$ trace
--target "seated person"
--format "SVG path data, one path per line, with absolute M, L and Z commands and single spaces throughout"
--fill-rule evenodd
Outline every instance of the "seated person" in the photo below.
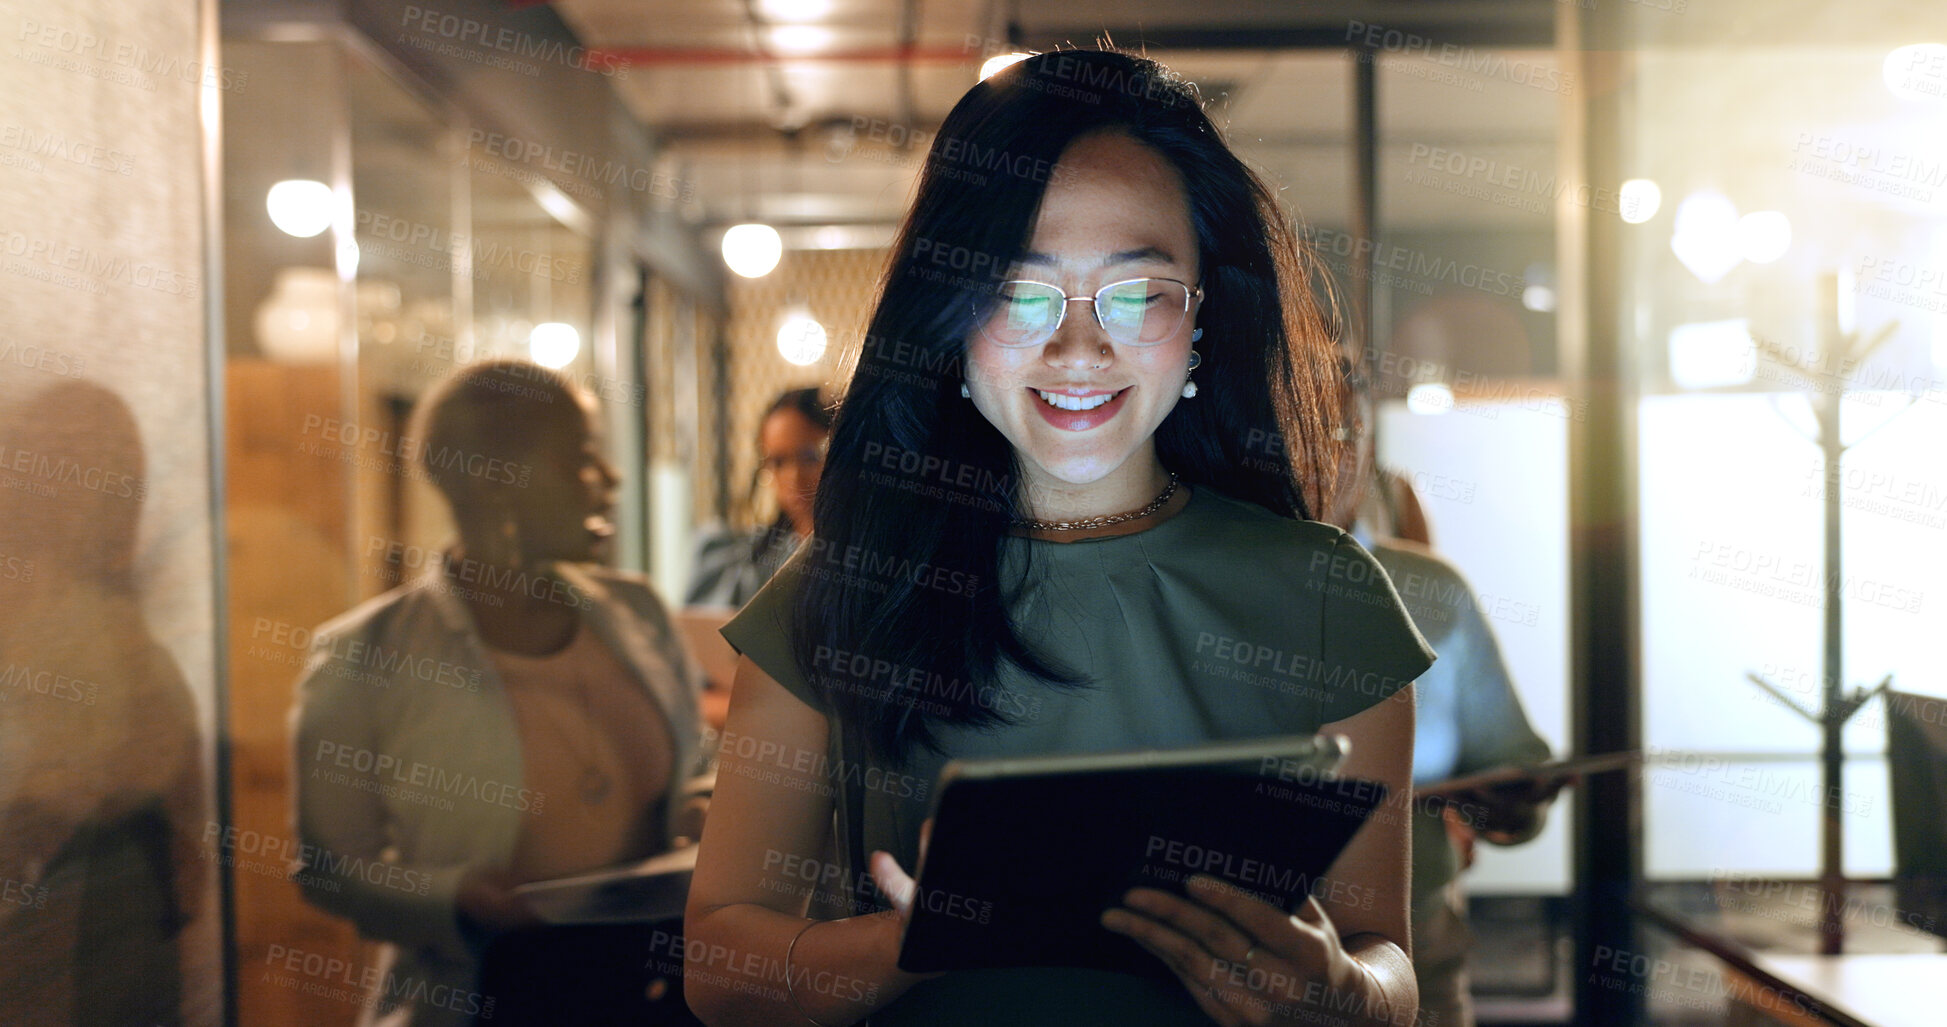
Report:
M 646 858 L 699 831 L 684 822 L 686 777 L 699 764 L 698 673 L 659 599 L 643 579 L 595 564 L 613 531 L 608 516 L 617 475 L 599 453 L 590 403 L 562 377 L 530 365 L 495 360 L 466 367 L 423 399 L 411 434 L 416 452 L 451 507 L 460 538 L 427 576 L 369 601 L 319 629 L 296 710 L 296 816 L 304 863 L 296 876 L 309 902 L 354 922 L 362 935 L 384 940 L 383 975 L 361 1022 L 394 1025 L 466 1024 L 478 1010 L 450 997 L 474 994 L 480 953 L 495 934 L 537 921 L 514 886 Z

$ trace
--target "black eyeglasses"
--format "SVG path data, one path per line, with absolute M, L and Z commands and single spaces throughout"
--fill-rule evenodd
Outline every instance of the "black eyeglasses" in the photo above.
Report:
M 1102 285 L 1092 296 L 1070 296 L 1052 284 L 1022 280 L 1001 282 L 993 308 L 980 322 L 981 334 L 997 345 L 1014 349 L 1039 345 L 1053 337 L 1062 324 L 1069 303 L 1090 300 L 1098 324 L 1113 341 L 1126 345 L 1145 346 L 1165 342 L 1185 322 L 1192 300 L 1201 302 L 1202 288 L 1169 278 L 1137 278 Z

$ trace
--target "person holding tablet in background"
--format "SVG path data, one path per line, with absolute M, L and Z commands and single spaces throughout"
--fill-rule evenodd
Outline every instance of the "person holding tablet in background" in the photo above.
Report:
M 1342 530 L 1320 523 L 1341 461 L 1330 431 L 1343 385 L 1302 254 L 1272 192 L 1226 148 L 1189 87 L 1152 61 L 1112 51 L 1063 51 L 1030 57 L 974 86 L 949 114 L 933 144 L 833 432 L 809 540 L 723 632 L 742 654 L 686 920 L 686 989 L 692 1007 L 710 1024 L 996 1024 L 1411 1023 L 1417 1002 L 1408 949 L 1408 819 L 1390 806 L 1366 825 L 1295 914 L 1195 877 L 1182 894 L 1136 887 L 1101 922 L 1156 954 L 1168 971 L 1153 978 L 1076 968 L 1029 967 L 916 975 L 896 967 L 933 780 L 946 758 L 1098 752 L 1331 730 L 1352 741 L 1343 772 L 1408 795 L 1413 725 L 1412 683 L 1432 657 L 1374 561 Z M 852 901 L 851 917 L 807 920 L 807 905 L 834 890 Z M 1031 854 L 994 854 L 1033 870 Z
M 1417 683 L 1414 784 L 1423 788 L 1461 776 L 1506 767 L 1540 765 L 1550 758 L 1550 748 L 1529 723 L 1497 640 L 1461 571 L 1430 547 L 1427 521 L 1407 479 L 1379 465 L 1376 455 L 1369 379 L 1354 352 L 1340 358 L 1348 384 L 1344 417 L 1353 465 L 1327 519 L 1350 530 L 1396 584 L 1417 628 L 1442 657 Z M 1568 779 L 1524 780 L 1452 794 L 1447 805 L 1423 795 L 1414 803 L 1412 886 L 1413 958 L 1424 1024 L 1442 1027 L 1473 1027 L 1474 1023 L 1467 955 L 1473 946 L 1460 874 L 1472 865 L 1476 838 L 1501 847 L 1523 844 L 1541 833 L 1550 804 Z
M 645 579 L 599 564 L 613 531 L 609 517 L 617 475 L 601 453 L 592 399 L 557 372 L 524 362 L 490 359 L 464 367 L 422 397 L 411 428 L 418 462 L 450 506 L 459 539 L 420 578 L 366 602 L 318 629 L 294 710 L 295 825 L 304 858 L 297 880 L 306 899 L 386 944 L 359 1023 L 393 1027 L 470 1024 L 501 988 L 479 980 L 481 956 L 497 937 L 541 922 L 516 886 L 650 858 L 696 832 L 691 779 L 700 769 L 699 670 L 684 648 L 664 605 Z

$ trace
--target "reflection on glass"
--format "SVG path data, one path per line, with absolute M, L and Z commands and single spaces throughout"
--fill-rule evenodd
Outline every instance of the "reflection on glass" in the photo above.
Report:
M 134 415 L 117 393 L 78 379 L 55 386 L 0 411 L 0 437 L 9 453 L 7 487 L 0 490 L 0 548 L 7 571 L 0 599 L 0 853 L 0 1006 L 10 1022 L 174 1025 L 182 1022 L 184 930 L 202 907 L 214 851 L 203 848 L 212 810 L 203 789 L 202 747 L 194 701 L 180 668 L 148 628 L 135 578 L 137 530 L 148 489 L 143 448 Z

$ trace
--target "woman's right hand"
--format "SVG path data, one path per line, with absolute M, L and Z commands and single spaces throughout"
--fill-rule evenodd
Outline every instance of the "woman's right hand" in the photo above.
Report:
M 869 855 L 868 866 L 876 884 L 892 903 L 892 910 L 885 917 L 888 922 L 891 946 L 886 966 L 894 974 L 907 979 L 900 991 L 918 981 L 940 976 L 940 972 L 912 973 L 898 968 L 898 957 L 906 928 L 910 922 L 918 888 L 915 878 L 907 873 L 892 854 L 883 850 L 876 850 Z M 921 825 L 919 859 L 922 864 L 929 842 L 933 822 L 931 817 Z
M 904 870 L 892 854 L 883 850 L 875 850 L 868 858 L 869 869 L 880 891 L 890 899 L 900 918 L 902 931 L 905 923 L 910 922 L 912 905 L 917 892 L 917 881 Z M 929 818 L 921 824 L 918 861 L 922 865 L 929 845 L 933 819 Z

